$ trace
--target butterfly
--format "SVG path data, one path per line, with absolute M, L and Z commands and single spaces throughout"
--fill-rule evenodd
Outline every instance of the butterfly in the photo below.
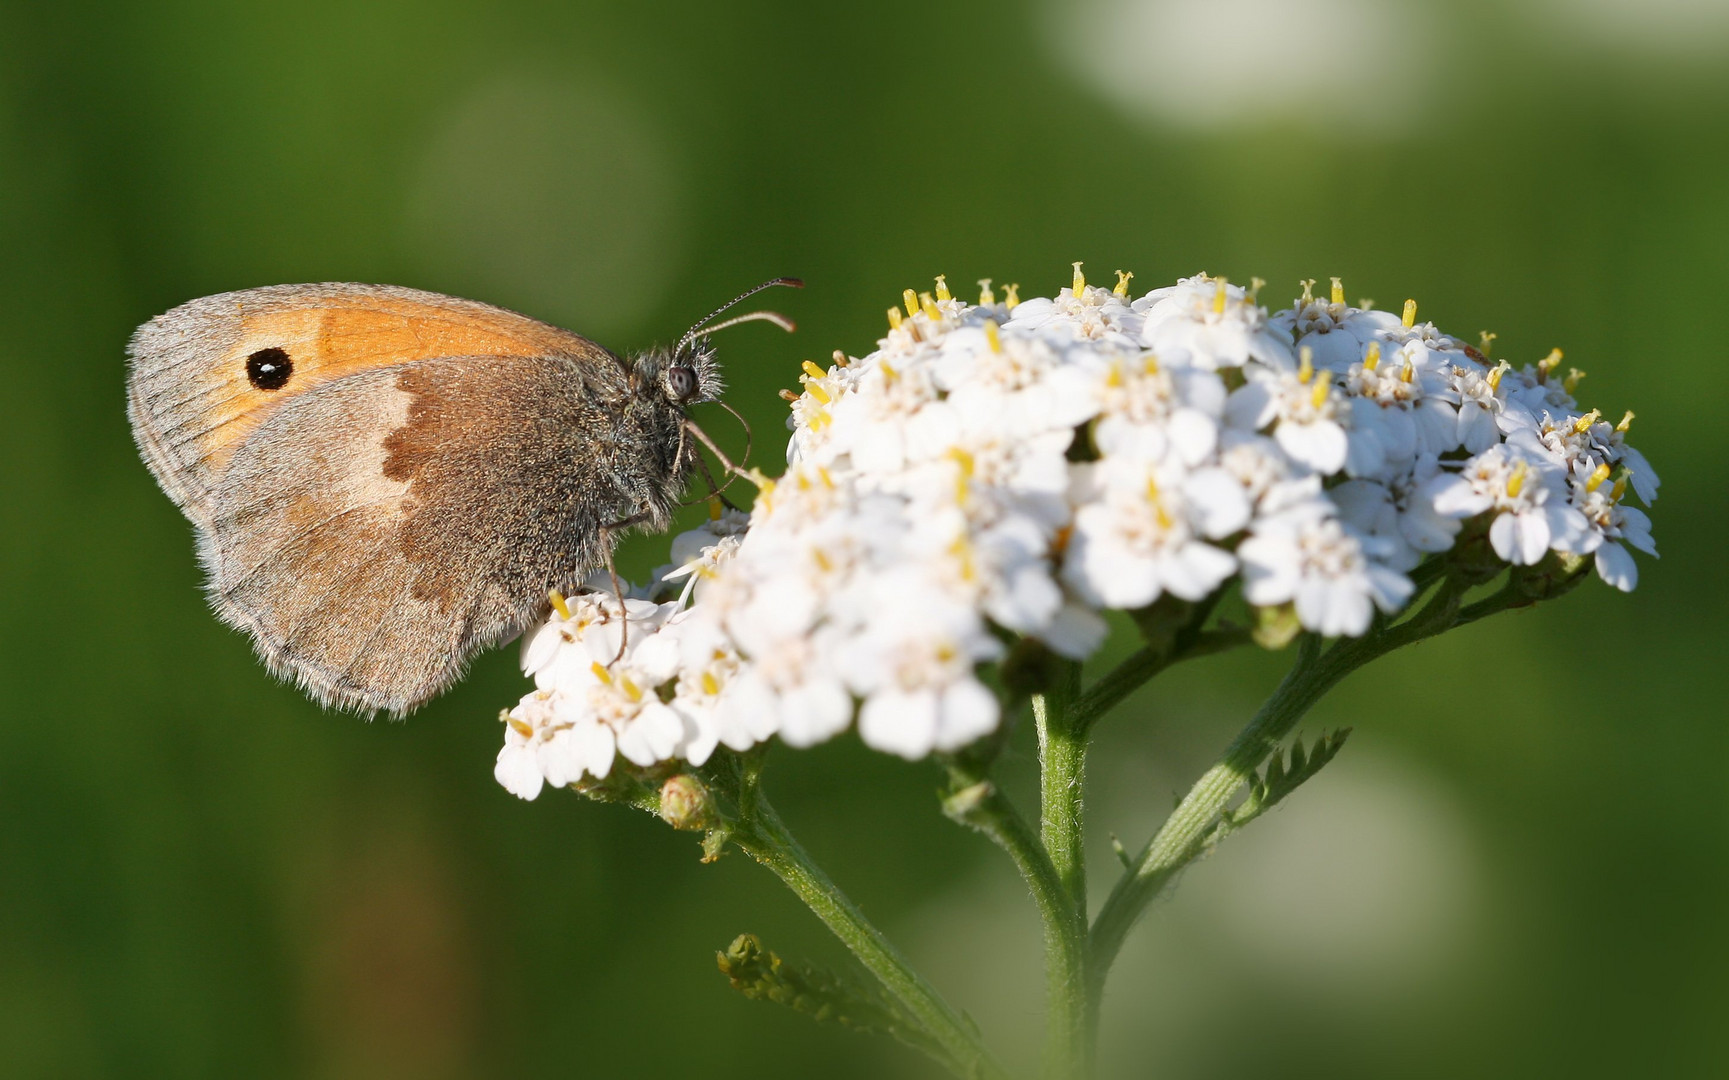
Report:
M 792 321 L 770 311 L 713 320 L 760 289 L 803 284 L 783 277 L 749 290 L 701 321 L 674 344 L 624 358 L 582 336 L 488 304 L 395 286 L 336 283 L 271 286 L 209 296 L 179 306 L 138 327 L 128 346 L 128 414 L 141 456 L 163 489 L 193 524 L 210 603 L 221 620 L 248 633 L 267 667 L 328 707 L 402 715 L 448 688 L 477 652 L 510 639 L 546 612 L 550 592 L 571 590 L 610 560 L 621 531 L 666 529 L 709 440 L 685 415 L 691 405 L 719 400 L 724 385 L 708 334 L 758 318 L 792 330 Z

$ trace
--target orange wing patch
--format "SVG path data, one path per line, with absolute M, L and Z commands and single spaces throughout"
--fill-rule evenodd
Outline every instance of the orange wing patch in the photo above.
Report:
M 198 521 L 210 490 L 240 444 L 286 400 L 317 385 L 358 372 L 432 358 L 455 356 L 565 356 L 591 363 L 622 363 L 614 354 L 580 336 L 501 308 L 437 294 L 388 286 L 333 284 L 276 286 L 206 297 L 178 307 L 142 326 L 131 343 L 130 409 L 141 450 L 167 492 Z M 286 382 L 276 389 L 261 389 L 248 378 L 247 359 L 265 349 L 282 349 L 292 366 Z

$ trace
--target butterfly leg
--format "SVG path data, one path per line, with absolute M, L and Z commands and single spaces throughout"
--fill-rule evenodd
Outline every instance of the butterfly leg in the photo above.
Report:
M 599 527 L 606 566 L 614 593 L 620 607 L 621 627 L 621 641 L 618 651 L 607 666 L 615 664 L 623 657 L 628 645 L 628 616 L 621 579 L 617 573 L 613 557 L 613 534 L 648 520 L 651 515 L 646 511 L 609 524 L 604 524 Z

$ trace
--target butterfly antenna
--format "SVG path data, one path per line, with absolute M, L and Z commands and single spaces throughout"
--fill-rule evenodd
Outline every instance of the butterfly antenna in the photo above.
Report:
M 804 288 L 802 280 L 788 276 L 767 281 L 739 295 L 700 320 L 679 339 L 673 352 L 678 353 L 698 337 L 705 333 L 731 326 L 744 321 L 761 320 L 773 322 L 790 332 L 795 328 L 791 320 L 772 312 L 760 312 L 730 320 L 717 326 L 709 327 L 708 323 L 742 301 L 759 292 L 772 287 Z

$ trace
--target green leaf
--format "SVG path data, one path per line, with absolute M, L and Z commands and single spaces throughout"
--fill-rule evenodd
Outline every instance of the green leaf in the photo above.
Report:
M 739 935 L 726 950 L 716 954 L 718 967 L 734 988 L 748 998 L 774 1002 L 821 1022 L 835 1024 L 857 1031 L 890 1036 L 927 1053 L 940 1054 L 940 1048 L 916 1023 L 909 1020 L 887 999 L 832 972 L 813 967 L 788 964 L 779 956 L 763 947 L 757 936 L 748 933 Z

